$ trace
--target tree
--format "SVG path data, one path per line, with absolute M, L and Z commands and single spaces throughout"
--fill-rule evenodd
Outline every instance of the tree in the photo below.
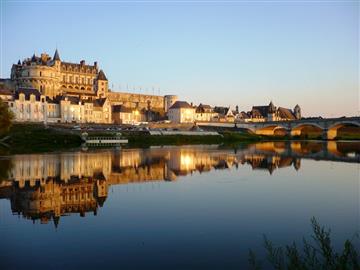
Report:
M 3 135 L 8 132 L 12 124 L 12 120 L 14 119 L 14 115 L 9 109 L 7 104 L 0 99 L 0 136 Z

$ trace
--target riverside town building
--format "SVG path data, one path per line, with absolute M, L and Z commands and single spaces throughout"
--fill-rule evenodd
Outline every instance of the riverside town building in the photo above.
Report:
M 87 65 L 83 59 L 78 63 L 63 62 L 57 49 L 52 57 L 43 52 L 40 56 L 35 55 L 13 64 L 11 71 L 11 77 L 7 79 L 0 79 L 0 98 L 6 103 L 15 116 L 15 121 L 30 122 L 59 123 L 82 123 L 135 124 L 141 122 L 148 122 L 168 119 L 175 123 L 216 122 L 259 122 L 301 119 L 301 109 L 297 104 L 293 110 L 280 107 L 276 108 L 272 102 L 267 106 L 254 106 L 250 112 L 239 112 L 238 105 L 234 111 L 229 107 L 214 107 L 202 104 L 195 106 L 184 101 L 178 101 L 177 95 L 167 95 L 163 96 L 120 92 L 109 89 L 109 82 L 103 70 L 99 69 L 97 62 Z

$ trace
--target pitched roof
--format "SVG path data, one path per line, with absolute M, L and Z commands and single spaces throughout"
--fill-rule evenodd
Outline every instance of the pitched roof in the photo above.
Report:
M 65 101 L 66 100 L 70 101 L 71 104 L 79 104 L 80 100 L 81 101 L 79 97 L 73 96 L 56 96 L 58 97 L 54 98 L 55 102 Z
M 193 108 L 190 104 L 185 101 L 177 101 L 168 109 L 179 109 L 186 108 L 193 109 Z
M 239 113 L 239 117 L 242 119 L 246 119 L 250 118 L 248 114 L 245 112 L 243 111 Z
M 263 106 L 253 106 L 252 109 L 251 113 L 253 117 L 262 117 L 266 118 L 268 116 L 269 110 L 269 106 L 267 105 Z
M 104 103 L 105 103 L 107 98 L 101 98 L 97 99 L 93 101 L 94 107 L 103 107 Z
M 18 99 L 20 94 L 24 94 L 25 96 L 25 100 L 29 100 L 31 95 L 34 95 L 36 99 L 36 100 L 40 100 L 41 92 L 40 94 L 39 90 L 32 88 L 19 88 L 15 93 L 15 98 Z
M 97 79 L 100 80 L 106 80 L 107 82 L 107 79 L 104 72 L 102 71 L 104 70 L 100 70 L 98 74 L 98 75 Z
M 50 97 L 46 97 L 47 104 L 48 103 L 55 104 L 59 104 L 58 103 L 56 99 L 51 99 Z
M 53 59 L 54 60 L 61 61 L 59 55 L 58 50 L 56 49 Z
M 215 112 L 221 115 L 225 116 L 231 113 L 232 115 L 231 109 L 230 111 L 230 107 L 218 107 L 217 105 L 214 109 L 214 113 Z
M 291 109 L 279 107 L 278 110 L 279 117 L 285 119 L 295 120 L 296 118 Z
M 212 111 L 212 109 L 210 105 L 205 105 L 200 103 L 200 104 L 196 109 L 196 113 L 211 113 Z

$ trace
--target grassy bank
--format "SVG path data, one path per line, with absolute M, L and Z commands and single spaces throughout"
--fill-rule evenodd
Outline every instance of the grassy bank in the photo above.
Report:
M 200 136 L 178 135 L 153 136 L 146 134 L 123 134 L 129 141 L 129 146 L 140 146 L 161 145 L 165 145 L 204 144 L 233 144 L 246 141 L 249 142 L 260 141 L 263 139 L 261 136 L 248 134 L 226 132 L 218 136 Z
M 9 134 L 6 134 L 11 137 L 4 142 L 10 147 L 2 146 L 0 150 L 2 154 L 32 153 L 41 152 L 46 152 L 57 151 L 67 149 L 75 148 L 80 146 L 82 142 L 81 138 L 77 135 L 70 132 L 64 131 L 59 130 L 51 128 L 45 128 L 45 126 L 41 124 L 14 124 L 11 128 Z
M 4 143 L 8 144 L 8 148 L 0 145 L 0 154 L 34 153 L 39 152 L 51 152 L 71 149 L 80 147 L 82 143 L 80 135 L 82 131 L 73 131 L 70 129 L 59 128 L 58 126 L 46 127 L 42 124 L 14 124 L 7 135 L 11 137 Z M 301 136 L 297 138 L 292 138 L 284 136 L 263 136 L 241 132 L 231 131 L 220 132 L 220 136 L 200 136 L 178 135 L 151 136 L 146 132 L 123 131 L 122 135 L 130 141 L 127 147 L 147 147 L 153 145 L 179 145 L 202 144 L 214 144 L 237 145 L 241 143 L 248 143 L 264 141 L 280 141 L 295 139 L 305 140 L 308 139 L 322 139 L 316 134 L 310 134 L 310 136 Z M 104 132 L 94 131 L 89 131 L 89 136 L 114 136 L 117 132 L 102 131 Z M 360 140 L 360 136 L 356 133 L 346 133 L 336 139 Z

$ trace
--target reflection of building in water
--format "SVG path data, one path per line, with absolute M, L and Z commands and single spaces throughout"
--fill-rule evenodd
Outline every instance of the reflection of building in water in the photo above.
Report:
M 323 143 L 309 143 L 295 142 L 290 144 L 285 142 L 253 144 L 244 149 L 233 150 L 229 149 L 220 149 L 216 146 L 164 147 L 145 149 L 124 149 L 120 151 L 107 151 L 49 154 L 23 155 L 16 155 L 11 158 L 11 162 L 0 162 L 2 168 L 8 164 L 9 170 L 9 181 L 0 181 L 0 198 L 7 198 L 11 200 L 12 210 L 27 218 L 38 219 L 45 223 L 52 218 L 56 224 L 60 216 L 72 213 L 79 213 L 83 217 L 87 211 L 96 213 L 98 206 L 102 206 L 108 194 L 108 187 L 112 185 L 147 182 L 148 181 L 174 181 L 179 176 L 187 175 L 196 172 L 202 173 L 207 171 L 225 169 L 247 164 L 254 169 L 261 169 L 268 170 L 271 174 L 277 169 L 292 166 L 298 171 L 302 162 L 300 158 L 306 155 L 315 155 L 321 158 L 320 154 L 327 154 L 331 148 L 327 147 L 325 152 Z M 354 160 L 360 162 L 355 155 Z
M 289 157 L 275 156 L 267 156 L 263 154 L 252 154 L 248 155 L 245 155 L 244 159 L 243 161 L 249 164 L 250 164 L 253 169 L 264 169 L 268 170 L 271 175 L 275 169 L 279 168 L 288 167 L 292 165 L 293 165 L 296 170 L 299 170 L 300 168 L 301 163 L 300 159 L 296 158 Z
M 15 182 L 12 188 L 12 192 L 10 196 L 12 211 L 21 214 L 25 217 L 33 220 L 40 219 L 42 223 L 46 223 L 52 218 L 56 227 L 61 215 L 72 213 L 79 213 L 84 217 L 86 212 L 93 212 L 96 214 L 98 206 L 102 206 L 107 196 L 107 183 L 103 176 L 99 175 L 98 179 L 92 178 L 78 178 L 74 177 L 66 182 L 60 181 L 55 178 L 49 178 L 43 182 L 35 181 L 31 186 L 29 181 L 23 186 L 19 186 L 19 182 Z

